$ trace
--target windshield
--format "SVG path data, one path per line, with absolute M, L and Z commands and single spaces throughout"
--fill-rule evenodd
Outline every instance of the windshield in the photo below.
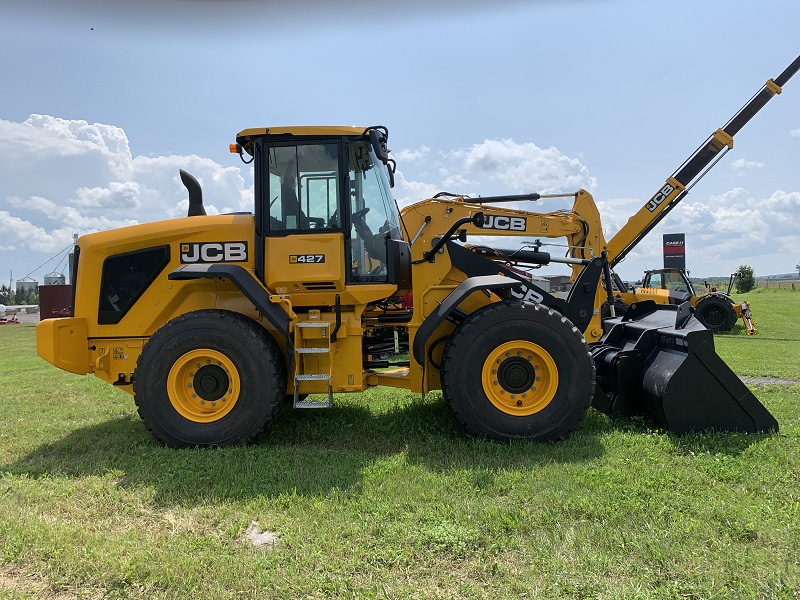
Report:
M 377 159 L 368 141 L 362 141 L 349 145 L 349 159 L 351 190 L 351 210 L 355 213 L 365 208 L 370 209 L 366 215 L 366 222 L 375 232 L 387 225 L 399 233 L 398 217 L 393 198 L 391 194 L 385 166 Z
M 376 157 L 368 140 L 350 143 L 348 150 L 349 175 L 353 232 L 352 243 L 353 281 L 373 281 L 386 279 L 386 238 L 401 239 L 397 210 L 391 193 L 385 166 Z

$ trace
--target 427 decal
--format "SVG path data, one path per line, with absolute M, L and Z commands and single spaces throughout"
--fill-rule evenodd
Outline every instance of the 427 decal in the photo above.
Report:
M 293 264 L 325 263 L 325 254 L 301 254 L 299 255 L 289 255 L 289 263 Z

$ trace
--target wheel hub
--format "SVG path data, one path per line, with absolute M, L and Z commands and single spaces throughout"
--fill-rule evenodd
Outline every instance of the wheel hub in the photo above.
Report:
M 716 307 L 711 307 L 706 311 L 705 316 L 707 322 L 713 326 L 718 326 L 724 321 L 725 317 L 724 312 L 720 309 Z
M 229 413 L 238 400 L 240 391 L 240 382 L 238 372 L 232 361 L 224 354 L 216 350 L 204 348 L 188 352 L 175 361 L 168 375 L 167 384 L 169 399 L 174 409 L 184 418 L 197 423 L 209 423 L 219 420 Z
M 219 365 L 204 365 L 194 374 L 193 386 L 198 396 L 205 400 L 209 401 L 221 399 L 225 394 L 229 387 L 229 380 L 224 370 Z
M 489 353 L 484 362 L 482 373 L 483 391 L 490 402 L 504 413 L 515 416 L 527 416 L 538 412 L 548 406 L 556 394 L 559 379 L 556 364 L 549 352 L 537 344 L 527 341 L 517 340 L 502 344 Z
M 497 378 L 500 386 L 509 392 L 514 393 L 520 393 L 527 392 L 535 383 L 535 371 L 531 362 L 524 358 L 517 356 L 504 359 L 497 370 Z

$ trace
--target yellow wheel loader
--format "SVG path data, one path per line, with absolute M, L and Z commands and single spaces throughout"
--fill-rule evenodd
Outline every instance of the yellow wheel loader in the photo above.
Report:
M 748 335 L 753 335 L 757 332 L 748 301 L 735 302 L 731 296 L 731 289 L 737 273 L 732 274 L 729 280 L 727 292 L 723 292 L 707 285 L 709 292 L 698 294 L 684 271 L 680 269 L 666 268 L 645 271 L 641 285 L 630 289 L 623 284 L 618 284 L 614 295 L 618 313 L 634 302 L 652 300 L 659 304 L 681 304 L 688 301 L 694 309 L 694 317 L 711 331 L 730 331 L 740 318 Z
M 691 316 L 690 307 L 636 303 L 624 317 L 602 320 L 600 306 L 612 298 L 611 268 L 683 196 L 694 179 L 731 140 L 732 134 L 800 68 L 800 57 L 775 81 L 770 80 L 744 109 L 746 114 L 719 131 L 607 242 L 596 205 L 587 190 L 565 195 L 573 205 L 569 209 L 543 213 L 508 207 L 507 203 L 536 202 L 540 194 L 475 198 L 443 193 L 398 211 L 391 194 L 395 163 L 389 156 L 386 127 L 287 127 L 244 129 L 231 149 L 255 166 L 255 213 L 205 216 L 200 186 L 191 175 L 180 173 L 189 193 L 189 216 L 82 236 L 75 251 L 73 317 L 44 320 L 37 325 L 37 353 L 52 364 L 75 373 L 91 373 L 132 394 L 145 425 L 163 443 L 176 447 L 211 446 L 250 443 L 271 426 L 285 403 L 297 409 L 332 407 L 335 393 L 354 393 L 380 385 L 422 393 L 439 389 L 456 416 L 470 434 L 493 439 L 557 440 L 576 428 L 591 405 L 614 417 L 645 413 L 678 432 L 710 429 L 749 432 L 777 431 L 778 423 L 713 351 L 713 335 Z M 566 263 L 573 269 L 573 289 L 565 300 L 538 287 L 526 270 L 550 262 Z M 556 257 L 542 251 L 539 242 L 509 249 L 468 242 L 477 235 L 567 239 L 568 257 Z

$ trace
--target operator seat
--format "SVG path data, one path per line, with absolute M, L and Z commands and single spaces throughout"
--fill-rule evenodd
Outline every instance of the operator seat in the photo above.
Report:
M 316 217 L 307 217 L 303 212 L 295 190 L 291 185 L 282 182 L 281 187 L 281 202 L 284 220 L 287 229 L 309 229 L 311 223 L 316 228 L 324 227 L 324 219 Z M 288 217 L 295 216 L 295 224 L 291 227 Z

